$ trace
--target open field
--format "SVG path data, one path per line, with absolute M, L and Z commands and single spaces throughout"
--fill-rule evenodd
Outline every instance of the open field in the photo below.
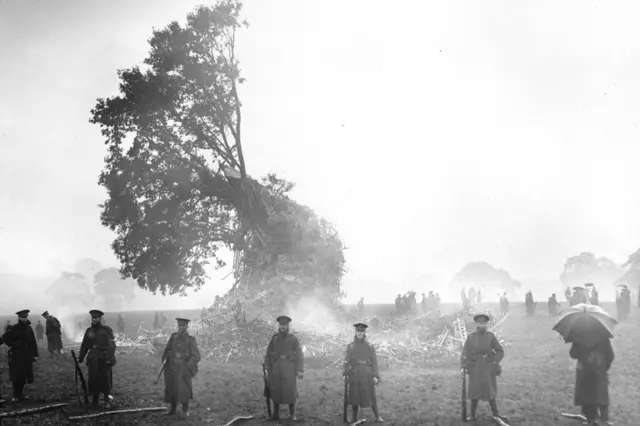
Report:
M 525 317 L 523 304 L 512 304 L 512 313 L 503 327 L 505 339 L 510 343 L 503 364 L 503 374 L 499 379 L 499 406 L 512 425 L 579 425 L 578 421 L 561 418 L 560 412 L 578 412 L 572 405 L 574 374 L 568 354 L 569 347 L 551 329 L 554 320 L 541 311 L 533 320 Z M 382 416 L 388 425 L 411 425 L 434 426 L 461 425 L 459 401 L 460 389 L 460 374 L 456 364 L 428 369 L 387 370 L 382 372 L 382 384 L 377 388 Z M 204 360 L 194 383 L 196 396 L 192 404 L 192 416 L 181 424 L 204 424 L 207 419 L 219 426 L 240 415 L 255 415 L 259 420 L 243 423 L 247 425 L 267 424 L 262 388 L 260 360 L 248 360 L 240 364 L 217 365 Z M 631 319 L 619 326 L 614 345 L 617 355 L 611 371 L 611 417 L 615 425 L 640 425 L 640 367 L 636 359 L 640 351 L 640 315 L 635 307 Z M 26 417 L 20 420 L 3 420 L 3 424 L 68 424 L 67 416 L 85 412 L 76 402 L 71 358 L 52 360 L 44 356 L 36 366 L 36 382 L 30 389 L 31 401 L 19 405 L 25 407 L 61 401 L 70 403 L 67 409 L 39 416 Z M 339 370 L 312 369 L 313 360 L 309 360 L 305 377 L 299 384 L 300 398 L 298 412 L 300 422 L 309 425 L 341 425 L 342 384 Z M 164 383 L 153 385 L 160 366 L 159 359 L 141 356 L 120 357 L 114 371 L 115 398 L 118 408 L 162 406 L 161 397 Z M 158 414 L 135 414 L 114 418 L 104 417 L 102 421 L 93 420 L 92 424 L 129 424 L 150 425 L 168 422 L 179 423 L 177 419 L 168 419 Z M 4 358 L 0 369 L 3 396 L 11 395 Z M 480 404 L 478 425 L 490 425 L 488 406 Z M 615 315 L 613 304 L 605 304 L 605 309 Z M 370 410 L 365 410 L 369 423 L 373 418 Z M 164 312 L 171 320 L 175 312 Z M 135 320 L 149 321 L 141 316 Z M 147 316 L 153 321 L 153 312 Z

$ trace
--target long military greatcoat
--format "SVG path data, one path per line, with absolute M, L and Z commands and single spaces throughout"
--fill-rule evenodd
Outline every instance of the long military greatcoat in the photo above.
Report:
M 375 390 L 375 386 L 373 380 L 374 377 L 379 379 L 379 371 L 376 353 L 373 345 L 363 339 L 356 339 L 351 343 L 347 347 L 344 364 L 344 374 L 347 376 L 349 385 L 348 398 L 348 403 L 351 405 L 366 408 L 377 404 Z
M 594 347 L 590 348 L 579 344 L 572 344 L 570 351 L 571 358 L 578 360 L 576 371 L 576 379 L 574 397 L 574 402 L 576 406 L 590 405 L 609 406 L 608 381 L 608 371 L 614 359 L 614 354 L 610 339 L 604 339 Z
M 61 325 L 57 318 L 50 316 L 46 319 L 45 333 L 47 337 L 48 351 L 52 352 L 56 350 L 60 350 L 63 348 L 61 336 L 62 336 Z
M 193 397 L 192 379 L 198 372 L 198 364 L 201 358 L 195 337 L 190 335 L 186 331 L 182 333 L 176 331 L 171 335 L 164 350 L 161 361 L 166 362 L 164 373 L 165 386 L 164 401 L 173 404 L 180 404 L 189 402 Z
M 5 343 L 9 348 L 8 355 L 9 375 L 12 382 L 24 379 L 30 384 L 34 382 L 33 362 L 33 358 L 39 356 L 37 342 L 29 321 L 25 323 L 19 322 L 11 327 L 7 332 L 0 337 L 0 344 Z
M 470 334 L 465 342 L 461 357 L 461 366 L 466 367 L 469 375 L 468 391 L 467 395 L 469 399 L 475 400 L 490 401 L 496 399 L 497 395 L 497 376 L 500 372 L 499 362 L 504 358 L 504 350 L 493 333 L 487 331 L 483 333 L 475 332 Z
M 264 362 L 268 372 L 268 384 L 271 394 L 272 401 L 276 404 L 292 404 L 296 402 L 298 396 L 297 389 L 297 373 L 303 373 L 304 356 L 297 337 L 287 332 L 274 335 L 271 339 L 267 348 Z
M 109 326 L 98 324 L 92 326 L 87 329 L 84 335 L 79 354 L 79 358 L 82 359 L 86 356 L 86 362 L 88 369 L 88 393 L 95 394 L 101 393 L 110 395 L 112 387 L 112 366 L 116 364 L 115 353 L 116 348 L 113 330 Z

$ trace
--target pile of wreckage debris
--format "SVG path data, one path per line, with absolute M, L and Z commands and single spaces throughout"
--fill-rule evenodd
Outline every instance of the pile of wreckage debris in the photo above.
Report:
M 381 368 L 420 366 L 457 362 L 468 330 L 474 329 L 473 316 L 479 312 L 461 311 L 443 315 L 438 310 L 419 316 L 372 316 L 359 319 L 369 325 L 368 338 L 375 346 Z M 201 318 L 192 320 L 189 332 L 197 337 L 202 358 L 224 363 L 250 359 L 261 359 L 264 355 L 270 336 L 276 332 L 274 316 L 264 308 L 269 305 L 266 292 L 260 292 L 247 296 L 222 299 L 202 314 Z M 341 365 L 347 344 L 353 340 L 353 319 L 344 314 L 344 328 L 340 331 L 324 332 L 319 330 L 311 332 L 292 329 L 301 343 L 307 362 L 329 368 Z M 173 329 L 147 330 L 139 327 L 137 339 L 132 339 L 122 334 L 116 334 L 117 350 L 118 355 L 143 354 L 150 356 L 160 356 Z M 496 318 L 492 312 L 483 312 L 490 316 L 490 331 L 496 335 L 502 345 L 508 346 L 502 335 L 501 326 L 507 317 Z

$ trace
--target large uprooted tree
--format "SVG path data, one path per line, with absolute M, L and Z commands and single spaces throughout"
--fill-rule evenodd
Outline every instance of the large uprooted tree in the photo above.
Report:
M 136 279 L 139 286 L 153 292 L 184 294 L 188 288 L 199 289 L 206 281 L 205 266 L 212 261 L 217 268 L 225 265 L 220 256 L 220 249 L 227 248 L 235 251 L 234 270 L 236 284 L 304 293 L 312 288 L 320 287 L 328 298 L 339 298 L 344 265 L 343 244 L 335 229 L 311 210 L 294 202 L 287 195 L 294 185 L 271 174 L 259 181 L 248 176 L 242 142 L 242 115 L 238 88 L 244 81 L 240 74 L 235 47 L 236 31 L 248 25 L 240 19 L 241 1 L 225 0 L 212 7 L 200 7 L 190 14 L 184 27 L 174 21 L 163 30 L 155 30 L 149 42 L 151 49 L 144 66 L 119 71 L 120 92 L 117 96 L 98 100 L 91 122 L 100 125 L 108 150 L 105 168 L 98 182 L 108 190 L 108 198 L 102 207 L 101 222 L 117 234 L 112 246 L 122 265 L 121 275 Z

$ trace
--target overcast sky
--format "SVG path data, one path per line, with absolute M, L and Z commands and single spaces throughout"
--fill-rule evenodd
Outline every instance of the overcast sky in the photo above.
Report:
M 366 293 L 369 301 L 392 298 L 397 290 L 408 290 L 423 276 L 432 274 L 445 284 L 466 262 L 484 260 L 519 277 L 558 277 L 566 257 L 588 250 L 621 262 L 640 246 L 639 136 L 640 104 L 640 29 L 636 2 L 539 1 L 427 2 L 247 0 L 244 15 L 251 25 L 237 46 L 246 83 L 242 88 L 244 149 L 249 173 L 256 176 L 275 171 L 298 184 L 293 196 L 333 222 L 348 245 L 346 286 L 352 300 Z M 96 182 L 106 153 L 98 127 L 87 123 L 96 98 L 117 93 L 117 70 L 143 62 L 152 27 L 161 28 L 173 20 L 183 21 L 197 3 L 190 0 L 85 1 L 0 0 L 0 216 L 0 271 L 46 275 L 85 256 L 107 265 L 116 263 L 109 245 L 114 236 L 100 225 L 98 205 L 106 196 Z M 204 306 L 220 287 L 218 273 L 198 299 L 165 306 Z

